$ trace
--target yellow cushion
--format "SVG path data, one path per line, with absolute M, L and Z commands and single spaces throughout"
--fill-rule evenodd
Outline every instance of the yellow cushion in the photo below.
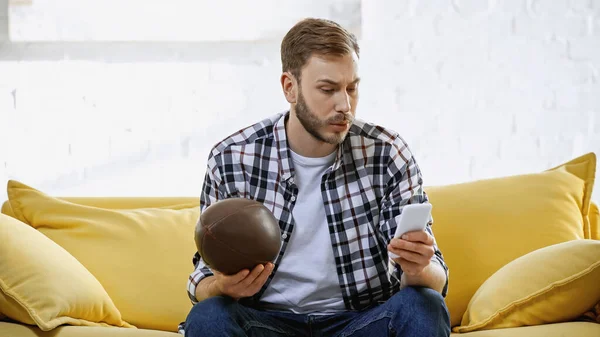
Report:
M 198 207 L 179 209 L 146 208 L 142 209 L 118 210 L 79 205 L 55 198 L 16 181 L 9 181 L 8 186 L 9 201 L 16 217 L 34 227 L 64 248 L 79 260 L 103 285 L 126 321 L 140 328 L 176 331 L 178 324 L 184 320 L 192 306 L 185 289 L 185 283 L 192 269 L 191 258 L 196 250 L 194 240 L 194 229 L 200 213 Z
M 589 219 L 590 221 L 590 236 L 589 238 L 597 240 L 600 240 L 600 212 L 597 204 L 593 203 L 592 202 L 590 209 Z
M 93 326 L 109 326 L 132 327 L 121 319 L 121 315 L 105 290 L 95 277 L 69 253 L 46 237 L 29 226 L 4 214 L 0 214 L 0 307 L 5 315 L 19 322 L 38 326 L 42 331 L 48 331 L 62 324 Z
M 592 152 L 549 170 L 538 173 L 518 175 L 451 185 L 425 188 L 433 205 L 434 231 L 437 241 L 449 267 L 449 293 L 446 299 L 450 314 L 452 326 L 459 325 L 470 299 L 484 281 L 500 268 L 515 259 L 539 248 L 571 240 L 589 238 L 590 227 L 588 216 L 596 166 L 596 157 Z
M 600 241 L 592 240 L 575 240 L 540 249 L 518 258 L 502 268 L 493 275 L 480 287 L 471 300 L 462 320 L 461 326 L 453 328 L 454 332 L 465 332 L 563 322 L 575 319 L 580 316 L 600 300 Z

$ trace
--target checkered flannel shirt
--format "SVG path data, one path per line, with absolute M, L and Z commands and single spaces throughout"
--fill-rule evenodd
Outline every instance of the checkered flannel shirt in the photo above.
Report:
M 348 310 L 358 310 L 385 301 L 399 290 L 402 271 L 399 266 L 389 261 L 387 247 L 396 229 L 396 222 L 405 204 L 430 202 L 423 188 L 421 172 L 405 141 L 394 131 L 356 119 L 343 143 L 338 148 L 335 162 L 322 177 L 321 188 L 338 278 L 345 305 Z M 242 299 L 246 305 L 259 305 L 260 298 L 272 279 L 294 233 L 295 224 L 292 213 L 298 191 L 294 178 L 294 169 L 286 137 L 285 124 L 289 111 L 271 117 L 230 136 L 213 147 L 208 159 L 207 169 L 201 195 L 200 206 L 202 211 L 218 200 L 236 197 L 248 198 L 262 202 L 279 221 L 282 234 L 282 247 L 275 261 L 274 271 L 260 291 L 252 297 Z M 187 290 L 192 303 L 198 303 L 195 294 L 197 285 L 203 278 L 214 275 L 197 252 L 193 257 L 194 270 L 189 277 Z M 446 282 L 442 294 L 445 298 L 448 287 L 448 269 L 436 244 L 432 261 L 440 264 L 446 272 Z M 431 220 L 426 229 L 433 237 Z

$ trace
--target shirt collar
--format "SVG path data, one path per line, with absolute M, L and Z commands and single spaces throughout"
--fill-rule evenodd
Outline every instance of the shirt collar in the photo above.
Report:
M 283 113 L 277 122 L 275 123 L 274 130 L 275 143 L 277 148 L 279 167 L 283 180 L 286 181 L 294 176 L 294 168 L 287 137 L 285 125 L 290 113 L 288 110 L 287 112 Z M 349 141 L 347 136 L 345 141 L 337 147 L 337 153 L 336 158 L 331 168 L 332 172 L 340 168 L 343 162 L 344 148 L 350 148 L 350 144 L 345 144 Z

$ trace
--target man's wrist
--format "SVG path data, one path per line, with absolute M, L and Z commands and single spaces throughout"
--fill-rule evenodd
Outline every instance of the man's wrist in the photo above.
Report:
M 196 291 L 196 297 L 198 301 L 201 301 L 208 298 L 222 295 L 217 285 L 215 276 L 208 276 L 198 283 Z
M 438 285 L 441 281 L 439 279 L 442 273 L 445 279 L 445 271 L 439 262 L 432 260 L 419 274 L 415 275 L 408 275 L 407 273 L 403 273 L 400 282 L 400 287 L 404 288 L 408 286 L 419 286 L 426 287 L 441 291 Z
M 222 295 L 222 292 L 220 290 L 216 281 L 217 281 L 215 276 L 211 276 L 209 282 L 207 285 L 207 293 L 208 293 L 210 297 L 218 296 Z

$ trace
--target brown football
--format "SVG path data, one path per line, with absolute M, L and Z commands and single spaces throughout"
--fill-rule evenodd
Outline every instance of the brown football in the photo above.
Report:
M 244 269 L 252 270 L 256 265 L 274 261 L 278 254 L 281 246 L 281 234 L 277 219 L 273 216 L 272 212 L 259 202 L 244 198 L 230 198 L 221 200 L 207 207 L 202 213 L 197 224 L 195 232 L 195 240 L 198 251 L 205 263 L 212 269 L 228 275 L 234 274 Z

